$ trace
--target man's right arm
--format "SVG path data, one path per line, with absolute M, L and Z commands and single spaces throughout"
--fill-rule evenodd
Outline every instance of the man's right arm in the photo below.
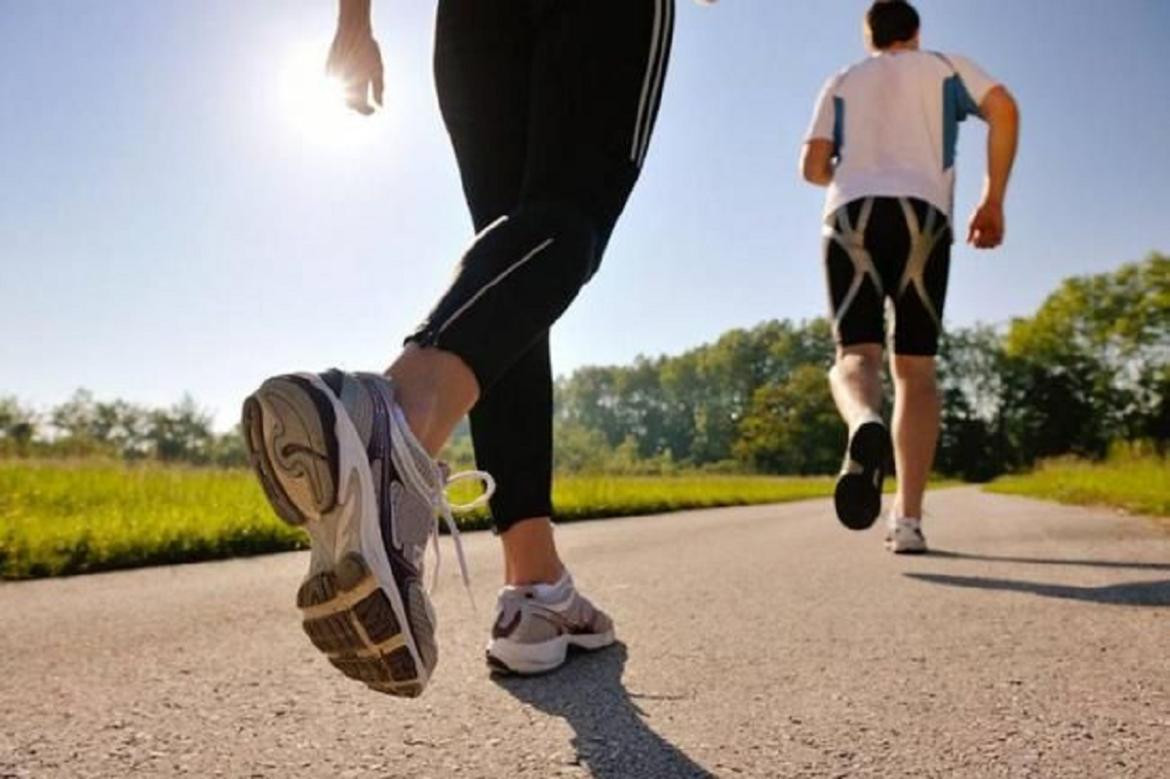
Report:
M 833 143 L 829 139 L 813 138 L 806 141 L 802 148 L 800 167 L 803 178 L 809 183 L 819 186 L 828 186 L 832 181 L 834 173 L 833 156 Z
M 832 181 L 835 169 L 834 160 L 837 152 L 834 128 L 837 122 L 836 110 L 833 98 L 833 92 L 837 79 L 833 78 L 826 82 L 817 99 L 812 120 L 801 149 L 799 168 L 802 176 L 807 182 L 820 186 L 828 186 Z
M 979 248 L 996 248 L 1004 239 L 1005 223 L 1003 208 L 1006 192 L 1018 145 L 1019 123 L 1019 112 L 1015 100 L 1005 87 L 999 85 L 989 90 L 980 103 L 980 115 L 988 123 L 987 168 L 982 199 L 969 225 L 968 242 Z

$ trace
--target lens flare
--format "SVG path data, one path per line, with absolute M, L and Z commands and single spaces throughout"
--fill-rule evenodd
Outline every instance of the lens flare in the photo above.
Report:
M 298 138 L 305 143 L 322 146 L 351 147 L 363 143 L 374 135 L 380 122 L 377 114 L 372 117 L 361 116 L 345 105 L 345 85 L 338 79 L 326 75 L 324 66 L 326 50 L 315 46 L 293 48 L 287 55 L 280 70 L 277 97 L 281 116 Z

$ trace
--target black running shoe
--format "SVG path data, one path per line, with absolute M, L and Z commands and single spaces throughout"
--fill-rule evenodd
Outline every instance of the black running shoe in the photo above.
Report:
M 853 530 L 865 530 L 873 525 L 881 511 L 882 486 L 886 467 L 891 451 L 891 444 L 888 430 L 879 419 L 874 418 L 859 425 L 850 436 L 844 463 L 835 488 L 835 506 L 837 515 L 842 524 Z

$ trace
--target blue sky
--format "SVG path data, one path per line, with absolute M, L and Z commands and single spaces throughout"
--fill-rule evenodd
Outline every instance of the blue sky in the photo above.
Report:
M 228 427 L 242 397 L 267 374 L 293 369 L 382 368 L 446 283 L 471 230 L 434 97 L 429 65 L 433 3 L 375 1 L 375 22 L 387 65 L 387 110 L 373 119 L 327 115 L 302 100 L 297 73 L 315 74 L 333 31 L 330 2 L 0 0 L 0 392 L 42 406 L 64 400 L 78 386 L 148 404 L 169 404 L 188 391 Z M 709 8 L 679 0 L 675 46 L 659 124 L 641 182 L 617 231 L 601 271 L 553 333 L 556 370 L 680 350 L 771 317 L 808 318 L 825 312 L 818 229 L 822 192 L 799 182 L 794 161 L 816 92 L 829 74 L 861 56 L 859 1 L 726 0 Z M 947 315 L 949 323 L 998 322 L 1030 312 L 1065 275 L 1106 270 L 1169 246 L 1170 164 L 1165 42 L 1170 35 L 1170 5 L 1160 0 L 983 0 L 977 4 L 921 0 L 926 46 L 969 55 L 1012 89 L 1021 104 L 1025 134 L 1008 205 L 1008 244 L 995 254 L 956 247 Z M 979 192 L 985 128 L 969 121 L 961 137 L 958 215 L 965 222 Z

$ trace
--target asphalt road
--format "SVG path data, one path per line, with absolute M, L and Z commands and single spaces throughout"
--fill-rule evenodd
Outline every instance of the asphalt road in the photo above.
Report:
M 558 538 L 581 586 L 614 615 L 622 644 L 541 678 L 494 682 L 484 670 L 482 651 L 500 570 L 492 535 L 466 536 L 479 610 L 473 613 L 449 555 L 437 598 L 442 657 L 436 678 L 420 700 L 399 700 L 375 694 L 335 673 L 301 633 L 292 597 L 308 560 L 302 553 L 0 586 L 0 776 L 120 776 L 124 775 L 533 777 L 758 776 L 1170 776 L 1170 532 L 1147 519 L 988 495 L 963 487 L 934 495 L 926 533 L 937 554 L 898 559 L 882 550 L 880 530 L 855 535 L 838 527 L 825 501 L 583 523 L 561 527 Z

